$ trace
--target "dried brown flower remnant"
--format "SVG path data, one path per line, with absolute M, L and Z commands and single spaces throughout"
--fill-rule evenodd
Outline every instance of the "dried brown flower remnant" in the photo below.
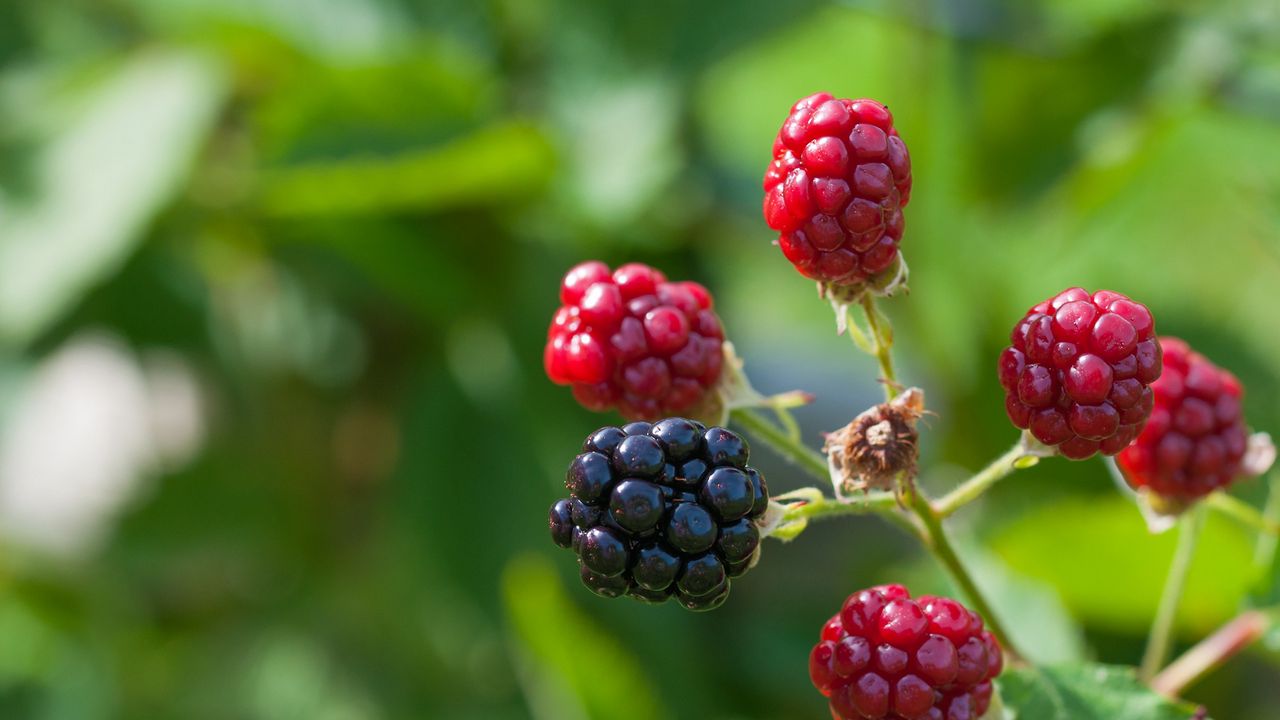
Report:
M 918 452 L 917 421 L 924 412 L 924 394 L 920 388 L 909 388 L 893 401 L 877 405 L 863 412 L 841 429 L 828 435 L 823 449 L 828 455 L 838 493 L 844 494 L 874 489 L 881 490 L 894 489 L 895 478 L 904 473 L 908 479 L 915 475 Z

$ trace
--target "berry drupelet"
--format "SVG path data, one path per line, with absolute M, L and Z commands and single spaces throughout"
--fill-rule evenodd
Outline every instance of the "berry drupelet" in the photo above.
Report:
M 871 99 L 838 99 L 827 93 L 817 93 L 796 102 L 773 143 L 773 160 L 764 176 L 764 216 L 769 227 L 779 232 L 778 244 L 789 261 L 805 276 L 833 286 L 858 286 L 895 266 L 903 231 L 903 210 L 909 199 L 912 183 L 909 151 L 894 128 L 892 116 L 885 106 Z
M 1138 436 L 1152 411 L 1154 398 L 1151 386 L 1161 375 L 1161 350 L 1154 334 L 1153 318 L 1146 307 L 1118 293 L 1104 290 L 1091 294 L 1079 287 L 1071 288 L 1031 308 L 1011 333 L 1012 346 L 1005 349 L 999 358 L 999 379 L 1006 393 L 1006 412 L 1015 426 L 1028 430 L 1039 442 L 1054 447 L 1066 458 L 1080 460 L 1098 453 L 1116 455 Z
M 952 599 L 926 596 L 911 599 L 907 590 L 899 585 L 884 585 L 857 592 L 847 598 L 840 612 L 825 624 L 809 659 L 811 681 L 827 699 L 835 720 L 978 720 L 988 711 L 993 691 L 992 682 L 1003 668 L 1002 650 L 979 616 Z
M 756 561 L 761 537 L 755 521 L 765 513 L 769 501 L 764 476 L 748 465 L 748 446 L 732 431 L 681 418 L 667 418 L 656 423 L 636 422 L 620 427 L 604 427 L 590 435 L 567 471 L 566 484 L 571 496 L 557 501 L 550 509 L 549 528 L 556 545 L 573 549 L 578 556 L 582 581 L 589 589 L 607 598 L 625 594 L 645 602 L 660 603 L 673 596 L 689 610 L 708 610 L 720 606 L 728 596 L 731 578 L 743 574 Z
M 572 385 L 575 398 L 586 408 L 600 412 L 615 407 L 626 419 L 651 419 L 698 410 L 721 377 L 723 332 L 708 290 L 695 282 L 670 282 L 656 269 L 634 262 L 612 271 L 602 262 L 590 261 L 575 266 L 563 278 L 560 294 L 562 304 L 551 322 L 543 361 L 549 378 L 557 384 Z
M 1242 410 L 1242 387 L 1236 377 L 1193 350 L 1183 340 L 1163 336 L 1159 341 L 1163 351 L 1163 373 L 1153 385 L 1154 407 L 1147 424 L 1134 443 L 1120 453 L 1117 460 L 1128 482 L 1135 488 L 1147 488 L 1177 508 L 1228 484 L 1245 473 L 1242 468 L 1248 444 L 1248 432 Z

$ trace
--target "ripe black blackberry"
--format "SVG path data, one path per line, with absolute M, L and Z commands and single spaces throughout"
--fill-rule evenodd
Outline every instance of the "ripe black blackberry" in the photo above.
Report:
M 761 538 L 756 522 L 768 508 L 768 492 L 763 475 L 748 465 L 748 444 L 734 432 L 681 418 L 667 418 L 656 423 L 636 422 L 620 427 L 604 427 L 589 435 L 565 474 L 570 497 L 558 500 L 550 509 L 549 526 L 554 543 L 577 553 L 583 584 L 603 597 L 629 596 L 647 603 L 660 603 L 673 596 L 687 609 L 698 611 L 719 607 L 729 595 L 730 579 L 746 572 L 757 560 Z

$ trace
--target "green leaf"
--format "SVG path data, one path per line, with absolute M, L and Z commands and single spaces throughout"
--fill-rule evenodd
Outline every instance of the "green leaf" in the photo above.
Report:
M 549 143 L 539 129 L 524 122 L 512 121 L 489 126 L 442 145 L 387 157 L 367 157 L 311 162 L 266 173 L 261 203 L 269 214 L 288 217 L 331 216 L 385 212 L 395 210 L 434 210 L 462 205 L 491 205 L 505 202 L 539 189 L 549 178 L 555 160 Z
M 991 553 L 966 545 L 964 555 L 968 559 L 981 587 L 989 592 L 994 611 L 1006 624 L 1015 644 L 1034 662 L 1043 664 L 1082 660 L 1086 656 L 1087 650 L 1082 630 L 1053 589 L 1044 583 L 1014 572 Z
M 503 593 L 507 618 L 518 644 L 515 649 L 523 687 L 535 717 L 560 719 L 581 716 L 614 720 L 638 720 L 667 716 L 658 703 L 653 683 L 639 662 L 614 638 L 584 615 L 566 593 L 550 562 L 543 556 L 527 555 L 510 561 L 503 574 Z M 589 599 L 594 596 L 583 590 L 577 595 Z
M 65 123 L 38 152 L 33 170 L 35 189 L 32 199 L 8 196 L 0 189 L 0 342 L 21 345 L 35 337 L 97 282 L 112 273 L 125 259 L 156 212 L 172 197 L 211 126 L 224 91 L 223 79 L 216 65 L 196 54 L 157 51 L 136 56 L 65 109 Z
M 1017 720 L 1189 720 L 1197 710 L 1196 706 L 1173 702 L 1156 694 L 1139 682 L 1133 668 L 1083 663 L 1040 668 L 1013 669 L 1003 674 L 998 683 L 1005 708 Z
M 1131 634 L 1145 630 L 1155 612 L 1175 545 L 1174 533 L 1152 535 L 1131 503 L 1117 495 L 1056 501 L 1050 505 L 1030 510 L 990 535 L 989 548 L 1017 573 L 1048 583 L 1055 588 L 1072 614 L 1088 625 Z M 1213 514 L 1208 519 L 1193 562 L 1185 597 L 1179 608 L 1177 628 L 1188 636 L 1203 636 L 1234 615 L 1255 573 L 1251 565 L 1251 533 L 1232 520 Z

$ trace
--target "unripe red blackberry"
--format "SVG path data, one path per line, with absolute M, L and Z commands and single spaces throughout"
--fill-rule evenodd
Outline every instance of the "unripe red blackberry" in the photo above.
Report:
M 611 272 L 603 262 L 588 261 L 571 268 L 563 280 L 560 294 L 562 305 L 553 317 L 544 354 L 544 366 L 549 378 L 557 384 L 571 385 L 576 399 L 586 408 L 602 412 L 614 407 L 627 419 L 654 419 L 667 415 L 688 414 L 700 407 L 721 377 L 723 332 L 709 292 L 696 282 L 669 282 L 659 270 L 637 263 L 624 265 Z
M 830 285 L 855 286 L 894 267 L 903 230 L 902 208 L 908 203 L 912 182 L 908 150 L 894 128 L 891 114 L 885 106 L 871 99 L 838 99 L 827 93 L 818 93 L 797 101 L 780 130 L 773 147 L 773 159 L 764 177 L 764 216 L 769 226 L 780 233 L 778 243 L 786 257 L 803 275 Z
M 746 572 L 758 558 L 761 535 L 756 522 L 768 510 L 768 491 L 763 476 L 748 464 L 748 447 L 741 437 L 725 428 L 705 426 L 682 418 L 667 418 L 656 423 L 635 422 L 622 427 L 604 427 L 590 435 L 568 469 L 565 482 L 572 496 L 556 502 L 549 511 L 549 528 L 554 542 L 577 553 L 584 585 L 606 598 L 626 595 L 652 604 L 674 597 L 690 610 L 709 610 L 721 605 L 729 595 L 730 579 Z
M 1076 286 L 1032 307 L 1011 333 L 1012 346 L 1005 349 L 999 359 L 999 379 L 1006 392 L 1006 412 L 1015 426 L 1028 430 L 1040 443 L 1056 447 L 1060 454 L 1071 459 L 1085 459 L 1098 452 L 1115 456 L 1137 437 L 1153 408 L 1152 384 L 1161 374 L 1161 350 L 1154 334 L 1153 318 L 1146 307 L 1120 294 L 1102 289 L 1092 295 Z
M 1002 650 L 979 616 L 952 599 L 926 596 L 913 599 L 901 585 L 884 585 L 857 592 L 847 598 L 840 612 L 823 625 L 818 644 L 811 650 L 809 666 L 812 682 L 827 699 L 835 720 L 977 720 L 989 710 L 993 681 L 1004 667 Z
M 1248 444 L 1248 431 L 1242 411 L 1242 386 L 1234 375 L 1193 350 L 1182 339 L 1163 337 L 1158 339 L 1163 351 L 1163 373 L 1153 385 L 1154 407 L 1147 424 L 1135 442 L 1118 455 L 1117 461 L 1130 485 L 1136 488 L 1148 488 L 1159 496 L 1177 504 L 1186 503 L 1227 485 L 1245 473 L 1242 468 Z

